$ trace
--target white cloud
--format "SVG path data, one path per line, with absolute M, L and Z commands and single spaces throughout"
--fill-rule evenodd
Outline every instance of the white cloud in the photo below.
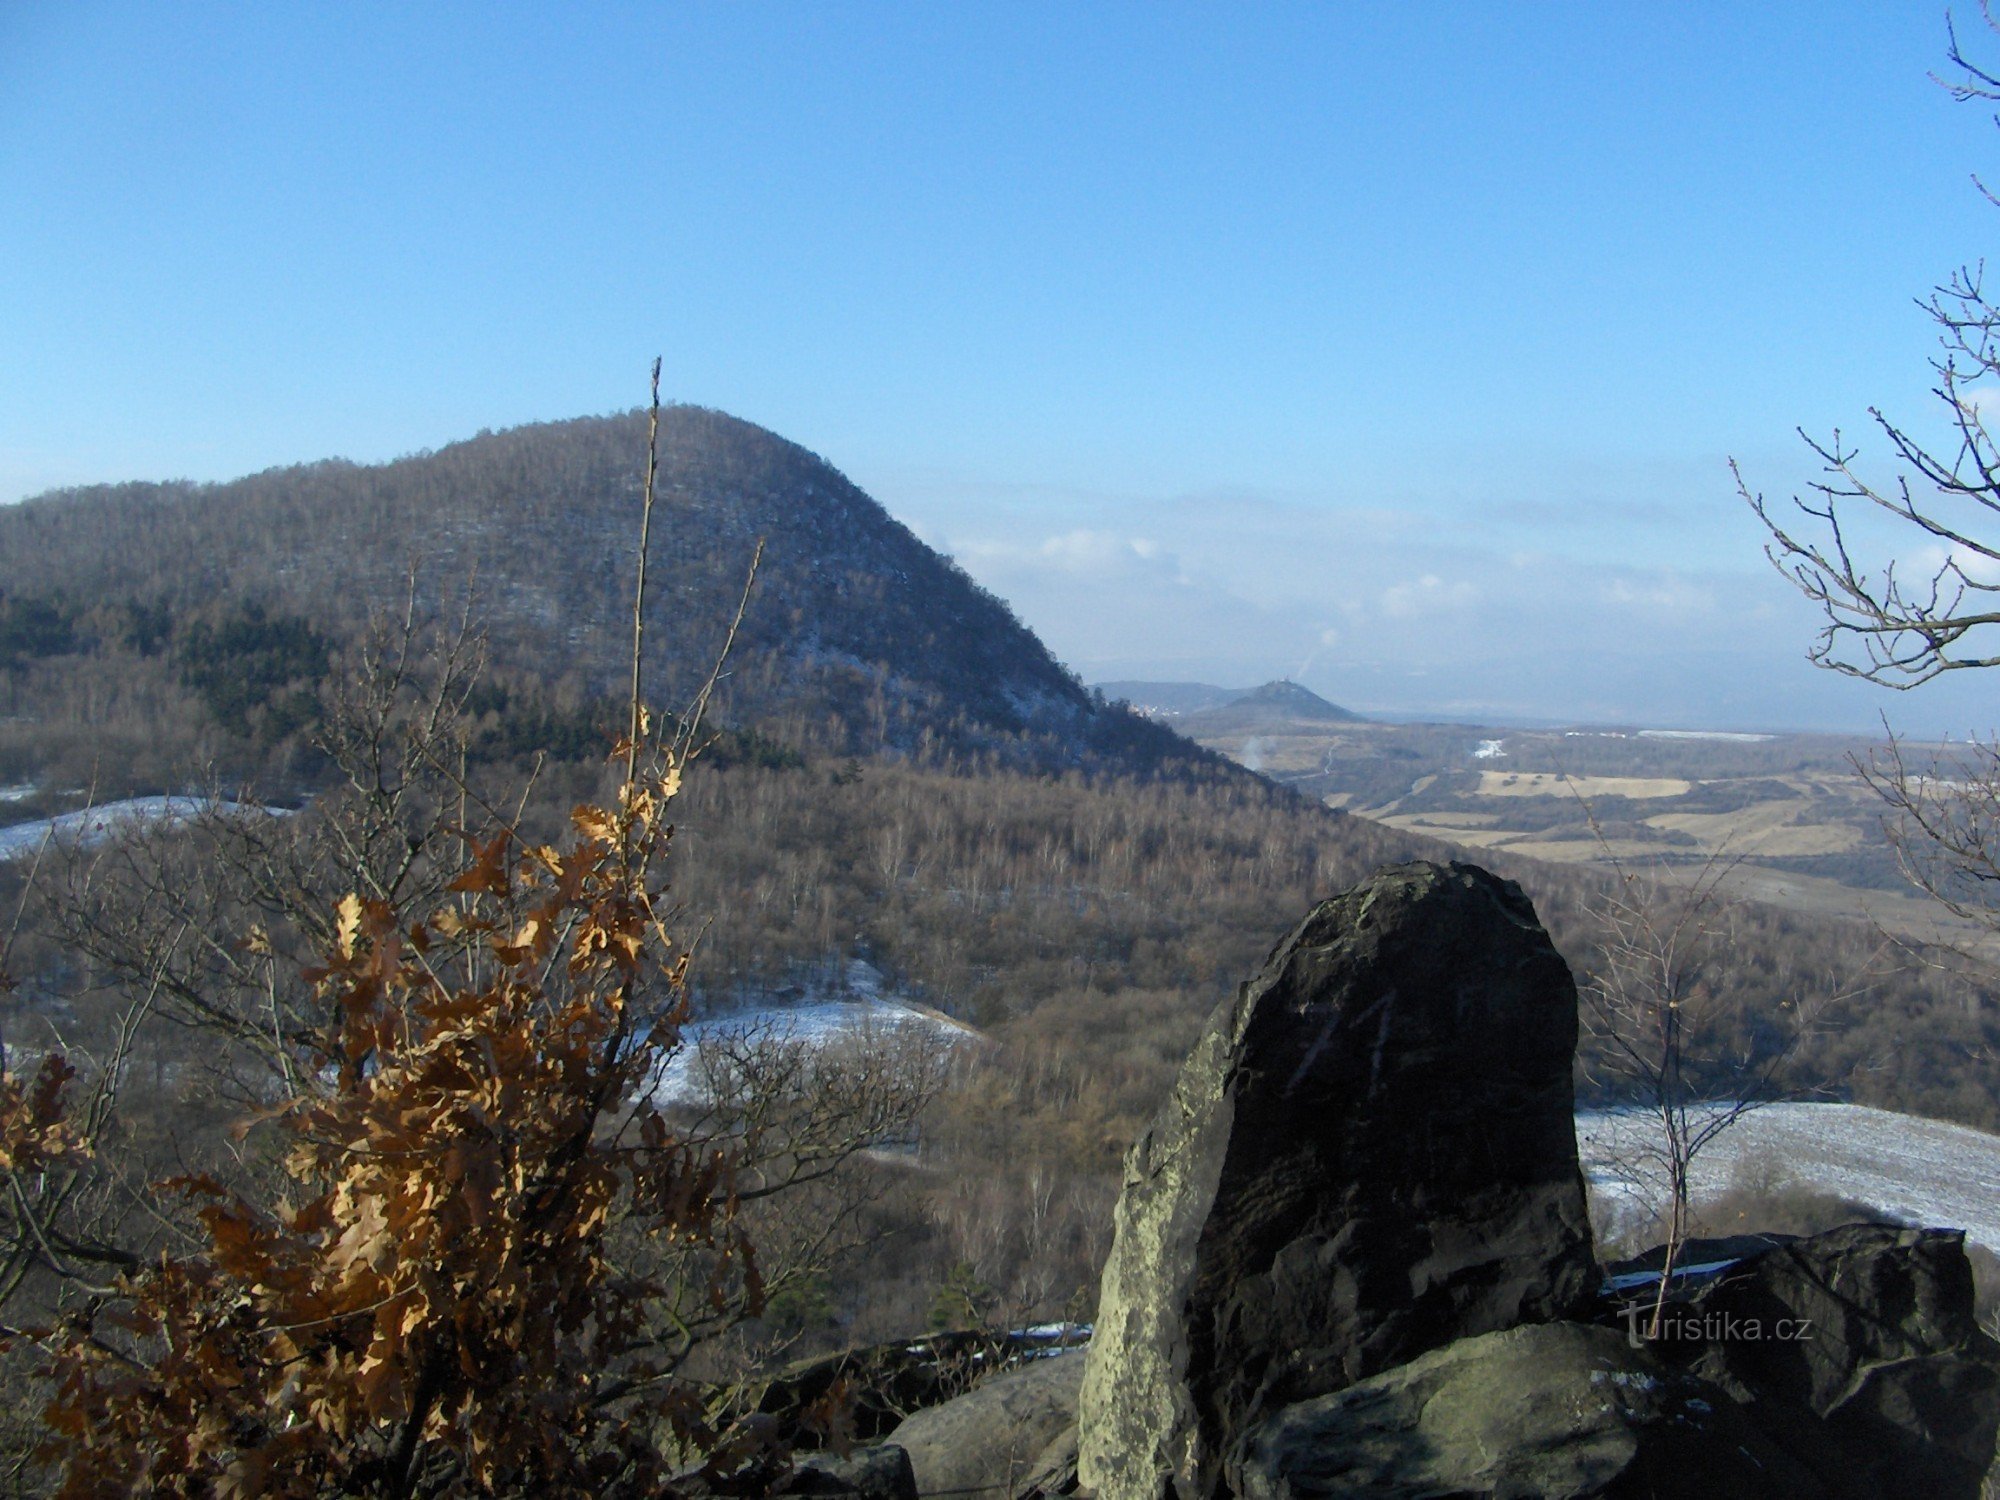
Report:
M 1446 712 L 1652 723 L 1662 727 L 1770 728 L 1818 722 L 1868 730 L 1883 696 L 1868 687 L 1813 670 L 1803 659 L 1819 619 L 1745 541 L 1724 567 L 1704 567 L 1653 539 L 1617 558 L 1574 555 L 1556 534 L 1493 526 L 1477 532 L 1441 524 L 1438 515 L 1371 506 L 1319 507 L 1250 494 L 1082 499 L 1055 525 L 1046 509 L 999 505 L 930 513 L 962 562 L 1087 679 L 1199 680 L 1244 687 L 1286 674 L 1341 704 L 1391 713 Z M 1927 692 L 1943 706 L 1954 684 Z
M 1713 589 L 1671 572 L 1633 574 L 1604 580 L 1597 590 L 1597 598 L 1606 605 L 1656 614 L 1688 615 L 1712 613 L 1717 605 Z
M 1986 586 L 2000 585 L 2000 561 L 1962 545 L 1955 545 L 1951 550 L 1951 560 L 1956 570 L 1969 581 Z
M 1903 534 L 1890 537 L 1887 545 L 1878 546 L 1872 555 L 1875 559 L 1893 557 L 1898 580 L 1906 591 L 1918 592 L 1934 578 L 1943 575 L 1941 587 L 1948 590 L 1958 582 L 1948 575 L 1954 571 L 1967 582 L 1987 587 L 2000 586 L 2000 561 L 1962 544 L 1931 541 L 1912 545 L 1907 526 Z M 1950 516 L 1940 505 L 1939 516 L 1948 521 L 1966 518 Z M 1880 568 L 1869 569 L 1879 582 Z
M 1143 573 L 1157 581 L 1163 577 L 1175 582 L 1187 581 L 1178 558 L 1150 538 L 1126 536 L 1108 529 L 1081 528 L 1033 542 L 986 538 L 959 543 L 956 550 L 961 561 L 976 572 L 982 566 L 1008 572 L 1055 570 L 1068 575 L 1102 578 Z
M 1961 388 L 1957 393 L 1959 406 L 1969 411 L 1982 421 L 1991 421 L 1996 412 L 2000 412 L 2000 386 L 1990 385 L 1978 385 Z
M 1469 583 L 1461 581 L 1447 584 L 1436 573 L 1427 573 L 1411 582 L 1396 583 L 1380 593 L 1381 610 L 1391 618 L 1407 619 L 1444 610 L 1462 610 L 1478 604 L 1481 597 L 1479 589 Z

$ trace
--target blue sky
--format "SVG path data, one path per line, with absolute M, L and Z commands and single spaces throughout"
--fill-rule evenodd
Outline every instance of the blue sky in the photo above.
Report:
M 1733 726 L 1994 728 L 1993 690 L 1973 680 L 1899 698 L 1804 666 L 1813 617 L 1769 572 L 1725 466 L 1736 455 L 1761 489 L 1787 494 L 1811 474 L 1793 428 L 1859 430 L 1871 404 L 1927 422 L 1930 330 L 1911 300 L 1986 246 L 2000 222 L 1970 180 L 2000 159 L 1990 112 L 1955 104 L 1926 75 L 1944 64 L 1944 14 L 1935 4 L 1092 5 L 133 6 L 0 3 L 0 501 L 74 481 L 231 475 L 328 454 L 378 460 L 504 425 L 635 405 L 656 351 L 671 395 L 741 414 L 817 450 L 1004 597 L 1086 678 L 1188 678 L 1242 684 L 1286 673 L 1360 708 Z

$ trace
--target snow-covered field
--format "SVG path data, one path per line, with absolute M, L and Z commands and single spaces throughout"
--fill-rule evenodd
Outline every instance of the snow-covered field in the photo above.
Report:
M 1697 1207 L 1738 1187 L 1782 1187 L 1788 1184 L 1849 1199 L 1889 1218 L 1930 1226 L 1965 1228 L 1969 1240 L 2000 1252 L 2000 1135 L 1856 1105 L 1782 1102 L 1754 1110 L 1720 1133 L 1694 1162 L 1692 1188 Z M 1591 1185 L 1611 1204 L 1655 1205 L 1664 1201 L 1663 1178 L 1648 1156 L 1657 1152 L 1658 1128 L 1651 1116 L 1633 1111 L 1584 1111 L 1577 1118 L 1578 1147 Z
M 1638 731 L 1639 737 L 1680 740 L 1701 740 L 1734 743 L 1757 743 L 1769 741 L 1775 738 L 1773 734 L 1719 731 L 1645 729 Z
M 1715 1201 L 1734 1189 L 1782 1190 L 1789 1185 L 1847 1199 L 1889 1219 L 1966 1230 L 1970 1240 L 2000 1252 L 2000 1135 L 1861 1106 L 1786 1102 L 1751 1111 L 1715 1138 L 1696 1159 L 1693 1186 L 1697 1204 Z M 979 1034 L 964 1024 L 883 991 L 880 973 L 857 959 L 838 982 L 811 987 L 792 1005 L 761 1004 L 694 1023 L 659 1090 L 664 1101 L 695 1103 L 710 1093 L 702 1074 L 701 1039 L 759 1028 L 815 1046 L 893 1046 L 904 1040 L 927 1039 L 949 1046 L 972 1041 Z M 1657 1135 L 1651 1116 L 1631 1111 L 1583 1111 L 1576 1117 L 1579 1148 L 1590 1183 L 1616 1217 L 1621 1202 L 1636 1221 L 1651 1217 L 1651 1208 L 1664 1201 L 1664 1179 L 1647 1159 Z
M 269 812 L 273 815 L 284 815 L 283 810 L 256 808 L 243 804 L 198 797 L 177 795 L 145 797 L 112 802 L 57 816 L 0 828 L 0 862 L 32 857 L 46 838 L 59 845 L 91 845 L 119 830 L 139 824 L 182 823 L 208 810 Z
M 654 1092 L 663 1103 L 697 1103 L 712 1093 L 708 1069 L 719 1064 L 721 1048 L 702 1046 L 749 1034 L 820 1049 L 854 1046 L 887 1048 L 927 1040 L 948 1048 L 973 1042 L 980 1036 L 974 1028 L 905 998 L 884 992 L 882 976 L 871 964 L 851 959 L 837 983 L 814 986 L 790 1004 L 758 1004 L 703 1018 L 683 1028 L 684 1046 L 672 1057 Z

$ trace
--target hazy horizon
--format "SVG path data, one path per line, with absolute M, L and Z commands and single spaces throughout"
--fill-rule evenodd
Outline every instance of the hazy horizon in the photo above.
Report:
M 1797 688 L 1774 700 L 1745 668 L 1746 647 L 1662 657 L 1634 642 L 1618 643 L 1601 633 L 1576 689 L 1549 682 L 1545 660 L 1518 650 L 1519 634 L 1454 639 L 1449 630 L 1475 617 L 1489 594 L 1462 586 L 1455 597 L 1435 574 L 1419 574 L 1412 587 L 1380 586 L 1375 608 L 1349 646 L 1340 628 L 1313 625 L 1308 602 L 1277 600 L 1266 606 L 1230 590 L 1219 559 L 1261 567 L 1276 557 L 1297 569 L 1342 556 L 1353 566 L 1393 569 L 1410 522 L 1381 512 L 1349 520 L 1369 542 L 1313 552 L 1287 547 L 1279 533 L 1310 518 L 1261 505 L 1265 546 L 1228 548 L 1220 537 L 1206 554 L 1206 579 L 1192 577 L 1182 556 L 1110 533 L 1081 530 L 1041 543 L 948 537 L 927 515 L 890 512 L 1005 601 L 1084 682 L 1146 681 L 1249 688 L 1275 680 L 1295 680 L 1342 707 L 1387 720 L 1481 722 L 1497 727 L 1596 726 L 1881 736 L 1885 711 L 1893 732 L 1922 739 L 1961 738 L 1978 730 L 1985 697 L 1977 673 L 1965 673 L 1904 695 L 1810 668 L 1801 659 L 1818 617 L 1769 573 L 1645 582 L 1641 570 L 1607 567 L 1598 578 L 1594 600 L 1668 607 L 1691 599 L 1711 608 L 1732 583 L 1747 596 L 1764 584 L 1751 609 L 1766 620 L 1784 617 L 1789 636 L 1772 627 L 1750 644 L 1768 647 L 1767 672 L 1796 676 Z M 1448 668 L 1365 651 L 1381 622 L 1414 633 L 1423 626 L 1432 651 L 1464 646 L 1483 690 L 1469 692 Z M 210 484 L 248 477 L 232 473 L 212 479 L 157 475 L 137 482 Z M 1188 498 L 1177 505 L 1213 517 L 1228 502 Z M 411 454 L 363 460 L 332 453 L 293 461 L 385 463 Z M 1303 659 L 1286 661 L 1284 646 L 1302 636 L 1308 643 Z M 1219 620 L 1235 627 L 1229 641 L 1211 640 Z M 1525 632 L 1561 630 L 1546 619 L 1519 626 Z M 1184 640 L 1197 648 L 1184 656 L 1159 647 Z M 29 500 L 96 481 L 23 495 Z M 1520 575 L 1527 563 L 1516 558 L 1504 574 Z M 1578 601 L 1547 598 L 1544 611 Z M 1659 591 L 1650 601 L 1635 591 L 1643 586 Z
M 1333 700 L 1377 712 L 1726 728 L 1962 733 L 2000 728 L 1976 673 L 1903 697 L 1809 667 L 1816 616 L 1767 565 L 1726 463 L 1778 500 L 1814 477 L 1793 428 L 1864 435 L 1870 405 L 1934 433 L 1923 294 L 1979 253 L 1996 220 L 1970 177 L 1992 159 L 1991 110 L 1955 105 L 1937 84 L 1947 37 L 1932 7 L 1801 3 L 1627 11 L 1549 3 L 1439 16 L 1396 6 L 875 7 L 863 12 L 716 4 L 533 11 L 19 5 L 0 12 L 0 193 L 36 211 L 0 218 L 0 501 L 74 483 L 228 477 L 339 454 L 374 462 L 495 428 L 635 405 L 656 352 L 671 396 L 733 412 L 819 452 L 1004 599 L 1085 679 L 1298 680 Z M 2000 47 L 1969 14 L 1960 32 L 1990 62 Z

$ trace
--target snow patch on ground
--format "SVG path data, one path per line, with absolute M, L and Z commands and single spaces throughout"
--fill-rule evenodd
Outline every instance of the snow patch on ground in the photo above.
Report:
M 821 1050 L 842 1046 L 888 1047 L 927 1039 L 950 1048 L 974 1042 L 981 1036 L 975 1028 L 904 997 L 885 992 L 883 975 L 865 960 L 851 960 L 836 981 L 808 988 L 797 999 L 784 1003 L 755 1003 L 690 1023 L 682 1028 L 683 1045 L 670 1059 L 653 1091 L 661 1104 L 699 1104 L 714 1093 L 710 1053 L 701 1045 L 759 1033 L 781 1043 L 800 1043 Z
M 112 802 L 57 816 L 0 828 L 0 862 L 32 857 L 46 839 L 56 845 L 89 847 L 116 833 L 135 826 L 185 823 L 206 812 L 257 813 L 275 816 L 290 815 L 287 810 L 201 797 L 176 795 L 135 798 Z
M 1775 739 L 1774 735 L 1766 733 L 1684 730 L 1645 729 L 1638 731 L 1639 737 L 1682 740 L 1700 740 L 1739 743 L 1759 743 Z
M 1771 1179 L 1850 1199 L 1886 1217 L 1926 1226 L 1963 1228 L 1969 1240 L 2000 1252 L 2000 1135 L 1859 1105 L 1824 1103 L 1780 1103 L 1753 1110 L 1717 1135 L 1693 1162 L 1691 1188 L 1697 1207 L 1726 1195 L 1732 1185 Z M 1658 1126 L 1643 1110 L 1579 1111 L 1576 1136 L 1587 1179 L 1602 1196 L 1637 1216 L 1665 1201 L 1664 1177 L 1656 1162 Z

